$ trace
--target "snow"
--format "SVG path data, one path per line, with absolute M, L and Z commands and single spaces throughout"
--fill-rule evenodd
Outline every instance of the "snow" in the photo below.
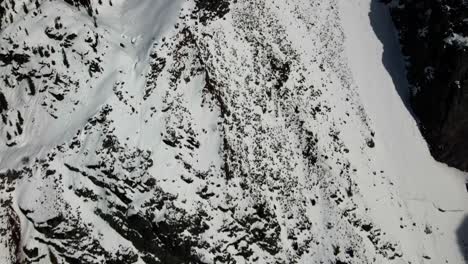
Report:
M 411 219 L 418 224 L 418 228 L 423 228 L 425 224 L 432 226 L 433 232 L 430 236 L 417 231 L 406 234 L 395 231 L 395 235 L 404 245 L 404 254 L 413 256 L 414 263 L 419 263 L 422 255 L 430 255 L 432 263 L 462 263 L 464 259 L 457 241 L 457 229 L 468 212 L 467 194 L 465 187 L 466 174 L 434 161 L 412 115 L 405 106 L 408 100 L 400 97 L 398 89 L 407 86 L 406 81 L 401 77 L 405 75 L 403 58 L 400 53 L 389 13 L 385 6 L 373 0 L 340 0 L 339 4 L 341 16 L 346 37 L 345 45 L 352 73 L 367 112 L 373 121 L 376 132 L 376 145 L 381 147 L 376 149 L 374 159 L 395 179 L 396 191 L 402 202 L 402 209 L 406 211 Z M 374 215 L 384 223 L 390 219 L 395 210 L 375 201 L 375 208 L 380 209 Z M 364 195 L 369 198 L 382 196 L 381 191 L 374 191 Z M 391 54 L 391 62 L 384 66 L 383 59 L 386 53 Z M 396 84 L 392 78 L 392 74 L 399 74 Z M 382 43 L 378 36 L 383 36 L 385 42 Z M 390 226 L 395 224 L 391 222 L 386 222 Z M 380 25 L 373 28 L 371 24 Z M 438 208 L 448 211 L 440 212 Z
M 41 98 L 31 99 L 16 89 L 5 93 L 12 107 L 26 111 L 26 133 L 13 148 L 0 147 L 0 172 L 7 168 L 20 168 L 25 157 L 45 159 L 50 152 L 56 156 L 46 169 L 56 169 L 58 174 L 45 178 L 42 165 L 35 165 L 31 177 L 21 180 L 13 194 L 13 207 L 35 209 L 30 215 L 37 224 L 66 211 L 78 214 L 83 223 L 92 227 L 90 238 L 98 238 L 104 249 L 111 251 L 120 246 L 137 251 L 132 243 L 96 214 L 96 210 L 111 211 L 106 205 L 111 202 L 126 207 L 107 187 L 97 185 L 88 177 L 64 167 L 71 164 L 121 191 L 132 201 L 125 212 L 128 216 L 146 213 L 156 224 L 186 213 L 190 217 L 201 209 L 208 215 L 209 228 L 197 238 L 209 247 L 196 249 L 207 262 L 214 262 L 215 246 L 234 254 L 243 248 L 250 248 L 258 263 L 270 263 L 293 256 L 298 263 L 335 262 L 334 245 L 354 249 L 355 260 L 341 252 L 338 257 L 354 263 L 370 261 L 377 263 L 426 263 L 428 255 L 433 263 L 460 263 L 464 260 L 457 241 L 457 231 L 468 209 L 465 186 L 466 174 L 434 161 L 409 109 L 404 63 L 388 11 L 383 5 L 374 0 L 288 1 L 236 1 L 228 15 L 205 26 L 179 18 L 189 14 L 194 2 L 178 0 L 113 0 L 113 8 L 106 4 L 98 6 L 97 29 L 83 10 L 79 12 L 64 3 L 46 2 L 42 7 L 45 14 L 62 13 L 67 30 L 85 35 L 89 28 L 101 34 L 102 75 L 91 79 L 76 58 L 69 55 L 75 77 L 83 81 L 71 99 L 80 99 L 75 110 L 72 100 L 54 105 L 62 115 L 53 120 L 40 105 Z M 265 233 L 269 236 L 278 230 L 281 249 L 274 257 L 256 243 L 246 241 L 253 229 L 263 229 L 275 225 Z M 219 107 L 205 87 L 208 74 L 196 74 L 199 60 L 203 60 L 203 68 L 218 85 L 219 95 L 234 114 L 222 119 Z M 19 23 L 37 23 L 37 28 L 24 37 L 25 42 L 49 44 L 41 32 L 50 19 L 25 16 Z M 174 202 L 165 201 L 162 208 L 144 212 L 144 204 L 161 195 L 157 191 L 174 195 Z M 96 117 L 105 105 L 111 105 L 110 125 L 86 126 L 91 118 Z M 41 235 L 21 213 L 24 244 Z M 286 81 L 277 88 L 278 74 L 270 69 L 274 59 L 282 69 L 286 65 L 292 69 Z M 100 162 L 115 169 L 116 181 L 86 167 Z M 116 136 L 122 149 L 107 153 L 101 147 L 104 136 Z M 254 205 L 262 205 L 273 217 L 248 224 L 246 218 L 255 216 Z M 153 60 L 150 54 L 165 58 L 165 65 L 158 76 L 150 78 Z M 103 199 L 96 201 L 77 197 L 75 189 L 85 187 Z M 390 261 L 386 246 L 396 241 L 396 253 L 403 252 L 402 256 Z M 308 251 L 297 258 L 292 245 L 291 235 Z M 158 186 L 149 192 L 141 191 L 141 183 L 152 178 Z M 178 137 L 183 142 L 175 148 L 162 141 L 171 136 Z M 309 155 L 317 159 L 312 166 L 303 151 L 308 144 L 316 147 Z M 227 180 L 222 169 L 226 164 L 234 166 L 233 179 Z M 184 36 L 176 26 L 180 21 L 193 35 L 193 40 Z M 232 161 L 222 156 L 226 142 L 231 145 Z M 190 136 L 200 144 L 196 149 L 183 146 Z M 83 53 L 90 50 L 89 46 L 77 44 L 75 48 Z M 74 149 L 66 145 L 76 138 L 81 145 Z M 365 222 L 375 227 L 371 232 L 363 231 Z M 214 195 L 209 198 L 199 198 L 203 190 Z M 376 147 L 368 147 L 365 142 L 372 137 Z M 244 264 L 249 260 L 237 255 L 237 261 Z M 153 89 L 147 98 L 142 99 L 148 87 Z M 152 166 L 144 167 L 147 158 L 151 158 Z M 55 147 L 62 144 L 64 151 L 56 151 Z M 125 180 L 136 184 L 130 189 Z M 369 240 L 375 234 L 379 242 Z M 239 249 L 232 245 L 241 240 Z
M 112 88 L 117 81 L 125 79 L 126 83 L 133 83 L 140 87 L 144 85 L 144 74 L 148 69 L 149 54 L 153 43 L 161 40 L 162 36 L 168 32 L 177 20 L 182 1 L 165 0 L 156 2 L 149 0 L 142 0 L 138 1 L 115 1 L 112 8 L 100 6 L 97 32 L 102 33 L 109 48 L 105 49 L 104 72 L 97 80 L 91 80 L 80 87 L 77 97 L 85 97 L 74 112 L 64 110 L 61 112 L 70 117 L 59 120 L 53 120 L 40 106 L 40 100 L 26 102 L 13 100 L 16 108 L 32 106 L 28 111 L 28 120 L 37 120 L 36 124 L 26 123 L 26 132 L 28 133 L 20 145 L 11 149 L 0 148 L 0 167 L 18 167 L 23 156 L 34 157 L 46 152 L 50 149 L 70 139 L 78 129 L 82 127 L 88 118 L 94 115 L 99 107 L 112 97 Z M 93 23 L 84 11 L 78 12 L 67 4 L 63 2 L 43 2 L 43 13 L 62 14 L 63 24 L 69 27 L 69 32 L 83 33 L 84 29 L 93 28 Z M 48 16 L 41 16 L 35 17 L 30 13 L 20 22 L 25 23 L 24 19 L 30 20 L 38 25 L 29 29 L 29 35 L 22 38 L 26 43 L 49 44 L 43 32 Z M 75 72 L 75 77 L 83 81 L 89 78 L 86 72 Z M 11 34 L 15 27 L 11 26 L 2 34 Z M 131 48 L 124 49 L 120 47 L 120 42 Z M 80 47 L 84 54 L 87 50 L 83 47 Z M 135 43 L 131 44 L 131 39 L 136 39 Z M 7 97 L 9 98 L 9 91 L 7 90 Z M 73 59 L 69 58 L 74 63 Z
M 463 36 L 457 33 L 452 33 L 452 35 L 444 40 L 447 44 L 452 45 L 454 44 L 459 46 L 466 47 L 468 46 L 468 37 Z

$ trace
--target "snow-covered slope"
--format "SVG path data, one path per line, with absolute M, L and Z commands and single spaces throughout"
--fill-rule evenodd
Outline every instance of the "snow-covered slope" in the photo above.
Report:
M 343 23 L 347 38 L 345 44 L 351 69 L 367 112 L 373 121 L 376 131 L 376 141 L 381 143 L 374 158 L 377 164 L 381 164 L 390 175 L 394 175 L 396 196 L 401 200 L 402 209 L 408 212 L 408 227 L 400 231 L 400 237 L 409 232 L 409 240 L 401 239 L 400 241 L 408 246 L 408 251 L 414 254 L 413 263 L 419 263 L 417 257 L 423 255 L 431 256 L 431 260 L 425 260 L 429 263 L 465 263 L 461 252 L 463 245 L 459 245 L 461 239 L 460 229 L 466 216 L 468 195 L 465 188 L 466 174 L 450 168 L 433 160 L 426 145 L 411 114 L 406 108 L 398 93 L 398 89 L 405 89 L 407 85 L 404 72 L 404 65 L 389 13 L 385 6 L 376 2 L 365 1 L 358 5 L 350 1 L 341 1 Z M 382 190 L 371 190 L 380 194 L 375 197 L 374 206 L 382 211 L 377 213 L 376 217 L 390 219 L 385 199 L 381 199 Z M 426 235 L 426 227 L 432 231 Z M 388 224 L 396 226 L 391 220 Z M 415 222 L 416 226 L 412 226 L 411 222 Z
M 405 75 L 388 13 L 381 5 L 367 0 L 301 0 L 273 1 L 269 0 L 95 1 L 86 9 L 86 1 L 56 1 L 25 3 L 25 8 L 6 8 L 14 15 L 9 23 L 2 23 L 0 113 L 2 120 L 0 131 L 0 263 L 410 263 L 463 263 L 463 257 L 456 234 L 468 208 L 463 174 L 445 167 L 433 161 L 415 123 L 395 89 L 395 74 Z M 383 51 L 394 54 L 390 72 L 382 59 Z

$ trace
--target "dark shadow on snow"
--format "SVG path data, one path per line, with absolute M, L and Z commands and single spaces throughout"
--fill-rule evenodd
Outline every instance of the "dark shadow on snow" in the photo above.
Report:
M 392 79 L 395 87 L 400 97 L 410 114 L 417 120 L 412 109 L 411 110 L 410 100 L 409 85 L 406 76 L 406 72 L 404 58 L 402 54 L 398 38 L 387 6 L 379 0 L 372 0 L 369 16 L 370 22 L 374 32 L 383 45 L 382 62 Z M 465 260 L 464 262 L 468 264 L 468 214 L 458 228 L 456 232 L 457 240 L 459 248 Z
M 395 88 L 409 113 L 417 120 L 411 107 L 410 102 L 410 97 L 408 80 L 406 78 L 406 71 L 404 58 L 401 52 L 400 44 L 390 14 L 388 7 L 379 0 L 372 0 L 369 16 L 370 22 L 375 34 L 382 44 L 383 46 L 382 62 L 385 68 L 392 78 Z M 466 264 L 468 264 L 468 215 L 466 215 L 456 232 L 458 247 L 464 258 Z
M 372 0 L 369 16 L 370 22 L 374 32 L 382 44 L 383 46 L 382 62 L 392 79 L 395 87 L 400 97 L 408 111 L 414 118 L 415 116 L 410 105 L 410 95 L 408 82 L 406 76 L 406 72 L 404 58 L 401 52 L 399 41 L 387 6 L 379 0 Z
M 467 263 L 468 264 L 468 214 L 464 219 L 459 227 L 458 226 L 457 233 L 457 240 L 459 247 L 459 248 L 463 255 L 466 264 Z

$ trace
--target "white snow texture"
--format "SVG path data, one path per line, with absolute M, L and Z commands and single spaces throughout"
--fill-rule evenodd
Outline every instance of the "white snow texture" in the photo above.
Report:
M 13 8 L 5 1 L 7 15 L 1 19 L 0 64 L 0 158 L 0 263 L 368 263 L 465 263 L 461 234 L 468 210 L 466 174 L 434 161 L 407 105 L 404 61 L 387 7 L 376 0 L 94 0 L 88 9 L 85 1 L 22 1 Z M 465 38 L 455 37 L 447 41 L 467 42 Z M 8 106 L 2 110 L 2 93 Z

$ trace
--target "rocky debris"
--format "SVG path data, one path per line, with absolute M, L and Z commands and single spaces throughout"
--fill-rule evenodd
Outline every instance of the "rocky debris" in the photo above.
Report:
M 468 6 L 464 1 L 436 0 L 414 1 L 401 0 L 392 2 L 392 16 L 399 33 L 403 53 L 408 59 L 407 75 L 411 90 L 411 105 L 420 123 L 421 130 L 429 145 L 431 152 L 435 159 L 462 170 L 468 171 L 468 142 L 467 138 L 468 132 L 468 44 L 466 40 L 468 35 L 468 26 L 466 19 L 468 12 Z
M 87 7 L 85 8 L 91 7 L 91 3 L 90 0 L 63 0 L 66 2 L 73 5 Z
M 229 0 L 195 0 L 195 9 L 192 14 L 198 16 L 201 23 L 205 24 L 209 21 L 215 19 L 223 18 L 229 11 Z
M 45 16 L 44 21 L 44 28 L 39 29 L 37 33 L 47 38 L 42 42 L 29 41 L 31 37 L 27 29 L 19 29 L 10 31 L 3 36 L 4 41 L 0 42 L 0 84 L 2 88 L 0 95 L 0 114 L 4 125 L 0 129 L 0 137 L 6 146 L 16 146 L 22 142 L 23 123 L 27 124 L 35 121 L 25 114 L 30 106 L 26 104 L 12 103 L 9 98 L 13 98 L 18 94 L 23 94 L 28 98 L 37 98 L 42 109 L 55 119 L 59 118 L 59 113 L 67 109 L 69 114 L 74 112 L 81 99 L 78 95 L 85 92 L 83 86 L 90 81 L 79 78 L 79 73 L 87 72 L 91 79 L 97 79 L 102 73 L 101 58 L 105 53 L 106 47 L 98 44 L 101 32 L 97 32 L 91 21 L 84 25 L 74 25 L 67 22 L 60 16 Z M 36 19 L 41 16 L 40 0 L 28 14 L 29 19 Z M 73 1 L 73 5 L 81 5 L 89 8 L 89 1 Z M 0 5 L 10 3 L 10 1 L 3 1 Z M 57 4 L 61 9 L 66 7 Z M 17 10 L 11 5 L 12 11 Z M 8 111 L 9 108 L 16 111 Z
M 359 176 L 351 154 L 360 150 L 367 160 L 367 150 L 376 148 L 370 123 L 351 86 L 352 80 L 342 57 L 343 41 L 336 7 L 333 2 L 315 1 L 304 3 L 257 1 L 212 1 L 192 0 L 182 8 L 176 26 L 157 41 L 149 52 L 148 72 L 135 74 L 126 72 L 133 62 L 138 69 L 141 58 L 126 61 L 109 74 L 109 69 L 116 60 L 108 50 L 117 46 L 119 59 L 126 59 L 137 45 L 122 36 L 111 43 L 113 28 L 95 27 L 96 12 L 77 23 L 65 16 L 44 16 L 38 30 L 43 42 L 17 41 L 28 36 L 24 30 L 14 31 L 1 46 L 0 82 L 7 92 L 0 93 L 0 114 L 4 125 L 0 129 L 7 149 L 20 148 L 27 126 L 39 125 L 33 108 L 16 99 L 18 94 L 32 101 L 55 121 L 66 121 L 74 112 L 84 111 L 85 118 L 67 130 L 63 142 L 43 149 L 36 156 L 23 158 L 24 169 L 0 172 L 0 235 L 0 245 L 9 249 L 8 260 L 43 263 L 296 263 L 309 259 L 322 263 L 372 263 L 376 259 L 387 261 L 403 257 L 396 242 L 368 218 L 356 180 Z M 286 8 L 298 22 L 303 38 L 314 35 L 311 51 L 297 45 L 288 33 L 291 21 L 280 17 Z M 115 13 L 122 12 L 110 1 L 67 1 L 64 10 L 105 6 Z M 28 227 L 27 240 L 18 242 L 21 225 Z M 24 200 L 13 196 L 21 190 L 31 192 Z M 359 130 L 346 130 L 346 121 L 357 125 Z M 364 169 L 361 173 L 372 177 L 371 172 Z M 370 156 L 365 166 L 372 167 Z
M 7 258 L 3 261 L 10 261 L 10 263 L 19 263 L 21 256 L 21 223 L 18 214 L 13 207 L 13 198 L 11 194 L 15 191 L 15 187 L 17 183 L 21 178 L 30 176 L 32 172 L 28 169 L 21 170 L 7 170 L 6 172 L 0 173 L 0 243 L 7 246 L 6 248 L 9 252 L 6 254 L 1 254 Z
M 81 7 L 85 8 L 90 16 L 93 15 L 93 11 L 91 3 L 93 1 L 89 0 L 62 0 L 69 4 L 77 7 Z

